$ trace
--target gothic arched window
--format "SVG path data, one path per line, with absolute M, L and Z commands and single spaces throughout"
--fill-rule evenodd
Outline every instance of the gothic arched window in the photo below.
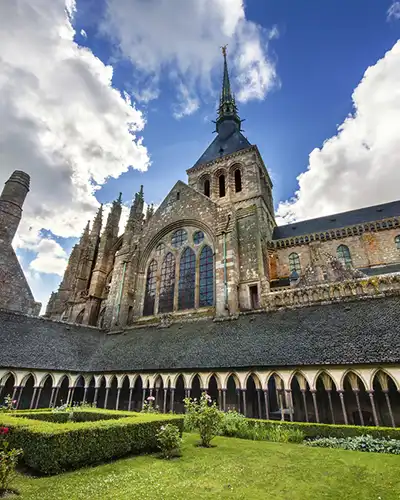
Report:
M 172 236 L 171 243 L 173 247 L 178 248 L 182 246 L 186 243 L 187 239 L 187 232 L 183 229 L 178 229 L 180 230 L 175 231 Z
M 295 271 L 299 276 L 301 272 L 301 267 L 299 255 L 296 253 L 294 252 L 289 255 L 289 264 L 290 274 L 294 273 Z
M 396 235 L 395 241 L 396 247 L 399 251 L 400 249 L 400 235 L 399 235 L 397 237 Z
M 241 173 L 240 169 L 236 169 L 234 173 L 235 185 L 235 192 L 241 192 L 242 190 L 242 186 Z
M 347 267 L 351 267 L 352 265 L 352 260 L 349 248 L 345 245 L 339 245 L 337 248 L 337 258 L 341 261 L 343 265 Z
M 204 246 L 201 252 L 200 257 L 200 265 L 199 269 L 200 273 L 199 288 L 199 306 L 212 306 L 214 302 L 214 273 L 213 252 L 209 246 Z
M 174 297 L 175 283 L 175 258 L 172 253 L 169 252 L 165 257 L 162 265 L 161 272 L 161 279 L 159 299 L 159 303 L 158 312 L 163 313 L 172 312 L 173 310 Z
M 157 262 L 154 260 L 152 260 L 148 268 L 146 283 L 146 287 L 145 294 L 143 314 L 145 316 L 154 315 L 154 308 L 156 292 L 157 268 Z
M 204 195 L 208 197 L 210 197 L 210 180 L 208 179 L 207 178 L 204 182 Z
M 77 316 L 75 322 L 77 324 L 82 324 L 84 316 L 85 310 L 86 309 L 82 309 Z
M 222 173 L 219 177 L 219 197 L 224 197 L 225 195 L 225 177 Z
M 195 307 L 195 283 L 196 261 L 195 251 L 188 247 L 183 252 L 181 256 L 180 263 L 179 286 L 178 305 L 178 309 L 189 309 Z

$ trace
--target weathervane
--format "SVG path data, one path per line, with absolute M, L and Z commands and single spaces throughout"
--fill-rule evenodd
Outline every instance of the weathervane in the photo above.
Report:
M 222 52 L 224 57 L 226 57 L 226 51 L 228 44 L 221 46 Z

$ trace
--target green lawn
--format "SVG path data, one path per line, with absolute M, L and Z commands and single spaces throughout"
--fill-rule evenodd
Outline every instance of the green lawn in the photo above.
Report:
M 380 500 L 400 499 L 400 456 L 314 448 L 308 448 L 302 445 L 250 441 L 220 437 L 215 439 L 216 448 L 205 449 L 194 446 L 198 439 L 196 435 L 184 434 L 183 457 L 167 462 L 150 455 L 121 459 L 113 463 L 51 477 L 33 478 L 19 475 L 14 484 L 20 491 L 22 500 L 88 500 L 155 499 L 178 500 L 207 499 L 313 500 L 328 499 Z

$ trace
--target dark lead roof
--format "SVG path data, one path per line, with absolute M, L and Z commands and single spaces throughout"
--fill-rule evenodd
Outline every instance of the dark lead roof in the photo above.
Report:
M 331 230 L 375 221 L 396 216 L 400 216 L 400 200 L 379 205 L 372 206 L 350 211 L 313 219 L 298 222 L 282 226 L 279 226 L 274 229 L 273 236 L 274 240 L 294 237 L 309 234 L 323 232 Z
M 214 160 L 249 147 L 252 145 L 249 142 L 243 135 L 239 130 L 234 129 L 232 134 L 225 138 L 218 134 L 210 145 L 196 163 L 195 166 L 213 161 Z
M 115 372 L 226 369 L 333 364 L 400 363 L 400 297 L 391 298 L 369 299 L 247 315 L 242 315 L 238 319 L 215 322 L 211 320 L 173 324 L 166 328 L 148 327 L 129 330 L 119 334 L 107 335 L 95 329 L 70 325 L 0 311 L 0 366 L 6 367 L 66 370 L 82 372 Z

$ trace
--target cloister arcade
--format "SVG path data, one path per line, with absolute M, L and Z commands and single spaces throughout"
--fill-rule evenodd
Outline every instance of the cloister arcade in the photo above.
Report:
M 233 372 L 163 373 L 87 374 L 0 369 L 0 406 L 7 395 L 11 395 L 18 409 L 41 408 L 56 406 L 66 403 L 94 403 L 101 408 L 140 411 L 144 402 L 149 396 L 153 396 L 160 412 L 184 413 L 184 397 L 199 398 L 202 391 L 207 391 L 222 411 L 236 410 L 248 417 L 270 419 L 312 422 L 363 425 L 400 426 L 400 367 L 365 367 L 329 367 L 243 372 L 237 371 Z

